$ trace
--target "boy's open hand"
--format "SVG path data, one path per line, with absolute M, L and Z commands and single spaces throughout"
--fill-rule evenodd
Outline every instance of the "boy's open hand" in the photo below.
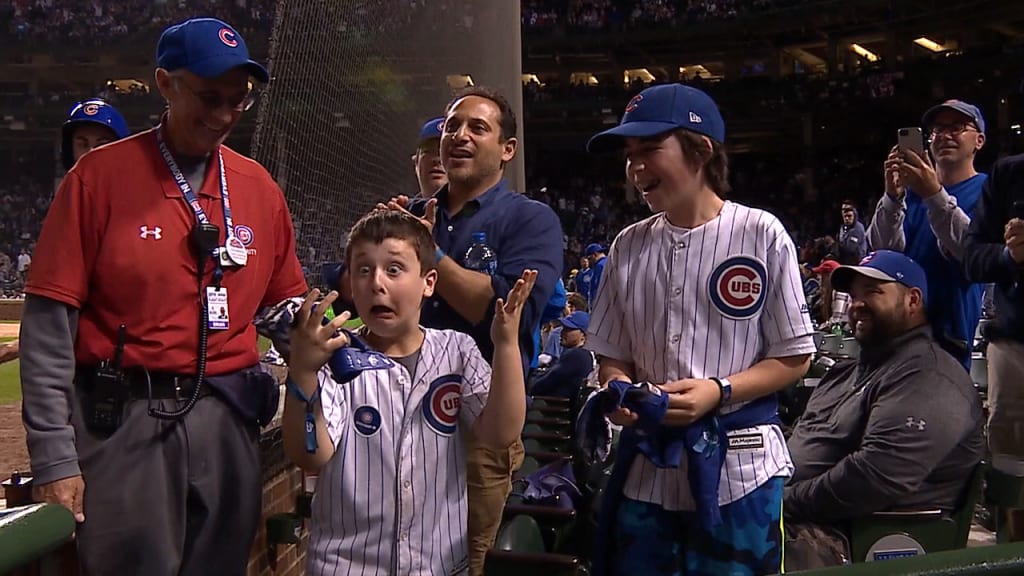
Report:
M 498 298 L 495 305 L 495 312 L 491 328 L 491 338 L 495 346 L 518 341 L 519 330 L 522 310 L 536 282 L 537 271 L 528 269 L 523 271 L 522 275 L 511 289 L 506 299 Z
M 323 323 L 325 313 L 338 296 L 337 291 L 332 291 L 314 307 L 316 301 L 320 294 L 319 289 L 314 289 L 307 296 L 296 314 L 294 323 L 290 330 L 291 354 L 289 360 L 289 369 L 294 372 L 305 373 L 316 373 L 329 359 L 333 352 L 349 344 L 348 334 L 340 329 L 348 321 L 351 315 L 347 310 L 328 323 Z

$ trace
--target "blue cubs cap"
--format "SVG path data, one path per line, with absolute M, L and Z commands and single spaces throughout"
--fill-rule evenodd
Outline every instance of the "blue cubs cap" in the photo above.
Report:
M 984 134 L 986 127 L 984 119 L 978 107 L 960 100 L 952 99 L 944 102 L 933 107 L 926 111 L 922 118 L 922 125 L 930 128 L 936 116 L 943 110 L 952 110 L 960 113 L 969 118 L 976 126 L 979 132 Z
M 116 140 L 124 138 L 131 134 L 127 123 L 123 116 L 112 106 L 104 100 L 96 98 L 79 102 L 72 106 L 62 127 L 61 154 L 65 170 L 70 170 L 74 164 L 73 143 L 73 137 L 75 129 L 84 124 L 95 124 L 106 127 L 112 131 Z
M 571 329 L 581 330 L 585 332 L 589 326 L 590 317 L 588 313 L 580 311 L 576 311 L 565 317 L 559 319 L 560 323 L 566 328 Z
M 604 252 L 605 248 L 600 244 L 596 243 L 592 243 L 587 245 L 584 251 L 584 256 L 590 256 L 599 252 Z
M 445 119 L 444 117 L 438 117 L 428 121 L 421 127 L 418 142 L 422 143 L 428 140 L 439 138 L 442 136 Z
M 237 67 L 246 67 L 252 77 L 263 83 L 269 82 L 269 74 L 263 66 L 251 59 L 244 40 L 235 29 L 223 21 L 213 18 L 196 18 L 173 25 L 164 30 L 158 42 L 157 51 L 157 66 L 170 71 L 185 69 L 203 78 L 216 78 Z
M 586 144 L 588 152 L 606 152 L 622 147 L 624 137 L 648 138 L 682 128 L 708 137 L 720 143 L 725 143 L 725 125 L 717 105 L 706 93 L 696 88 L 681 84 L 664 84 L 645 89 L 630 100 L 619 125 L 596 135 Z
M 924 302 L 927 303 L 928 293 L 926 275 L 923 269 L 917 262 L 901 253 L 887 250 L 880 250 L 868 254 L 855 266 L 841 266 L 832 273 L 832 284 L 835 289 L 844 292 L 849 292 L 853 280 L 857 274 L 885 282 L 897 282 L 909 288 L 916 288 L 921 291 Z

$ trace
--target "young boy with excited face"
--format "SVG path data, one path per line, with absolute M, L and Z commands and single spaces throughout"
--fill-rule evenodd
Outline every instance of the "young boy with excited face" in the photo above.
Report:
M 365 326 L 356 334 L 340 330 L 349 317 L 348 311 L 324 324 L 323 315 L 338 295 L 333 291 L 314 305 L 320 294 L 314 289 L 301 308 L 291 333 L 291 363 L 282 428 L 286 453 L 301 468 L 319 475 L 314 501 L 306 573 L 323 574 L 343 569 L 350 574 L 458 574 L 467 568 L 465 447 L 459 427 L 470 427 L 480 440 L 498 448 L 510 445 L 522 430 L 526 410 L 518 333 L 522 308 L 536 280 L 536 271 L 526 270 L 505 299 L 498 298 L 491 330 L 495 351 L 492 367 L 485 362 L 470 336 L 455 331 L 426 329 L 419 325 L 421 302 L 433 293 L 437 277 L 433 236 L 414 216 L 380 208 L 361 219 L 350 231 L 346 254 L 354 305 Z M 381 368 L 364 370 L 347 383 L 339 383 L 329 361 L 337 354 L 362 355 L 361 364 Z M 361 353 L 352 336 L 356 336 L 372 351 Z

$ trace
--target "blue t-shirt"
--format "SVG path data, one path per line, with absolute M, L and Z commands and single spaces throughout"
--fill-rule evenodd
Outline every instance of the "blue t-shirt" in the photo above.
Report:
M 922 266 L 926 273 L 928 285 L 928 297 L 927 312 L 936 339 L 969 370 L 975 332 L 981 313 L 983 286 L 969 282 L 964 275 L 962 263 L 942 251 L 928 221 L 926 203 L 919 197 L 912 193 L 906 195 L 907 206 L 904 228 L 906 243 L 904 253 Z M 960 183 L 946 188 L 947 192 L 957 200 L 957 204 L 969 217 L 973 217 L 973 213 L 983 187 L 988 178 L 986 174 L 978 174 Z

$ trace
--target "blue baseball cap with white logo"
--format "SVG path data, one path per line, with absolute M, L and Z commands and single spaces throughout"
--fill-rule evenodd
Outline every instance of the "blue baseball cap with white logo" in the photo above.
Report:
M 231 25 L 214 18 L 196 18 L 173 25 L 164 30 L 158 42 L 157 51 L 157 66 L 170 71 L 185 69 L 203 78 L 216 78 L 237 67 L 245 67 L 251 76 L 263 84 L 269 82 L 269 74 L 263 66 L 250 58 L 248 50 L 242 37 Z
M 952 99 L 932 107 L 923 115 L 922 120 L 923 126 L 930 128 L 933 123 L 936 116 L 943 110 L 951 110 L 959 113 L 969 118 L 976 126 L 979 132 L 985 134 L 986 125 L 980 110 L 977 106 L 956 99 Z
M 708 137 L 720 143 L 725 143 L 725 124 L 717 105 L 709 95 L 699 89 L 681 84 L 664 84 L 645 89 L 630 100 L 619 125 L 596 135 L 586 144 L 588 152 L 607 152 L 623 147 L 625 137 L 649 138 L 678 129 L 685 129 Z
M 834 271 L 831 279 L 833 287 L 841 292 L 849 292 L 856 274 L 885 282 L 897 282 L 909 288 L 916 288 L 921 291 L 923 301 L 927 303 L 928 292 L 926 274 L 922 267 L 914 260 L 901 253 L 888 250 L 880 250 L 868 254 L 856 266 L 842 265 Z
M 581 311 L 576 311 L 569 315 L 558 319 L 564 328 L 586 331 L 589 326 L 590 317 L 588 313 Z
M 440 138 L 442 136 L 445 119 L 444 117 L 438 117 L 427 121 L 421 128 L 418 142 L 422 143 L 428 140 Z

